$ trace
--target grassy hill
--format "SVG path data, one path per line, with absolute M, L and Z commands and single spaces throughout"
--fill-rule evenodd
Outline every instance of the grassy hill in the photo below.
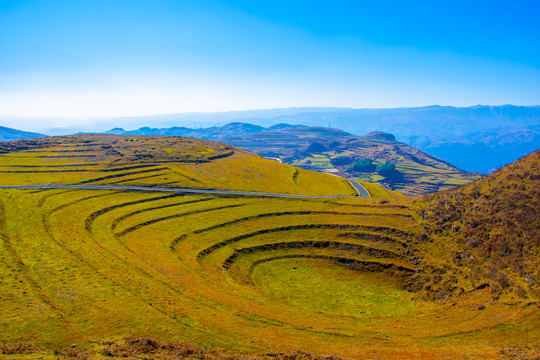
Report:
M 442 190 L 470 182 L 479 178 L 479 174 L 464 172 L 449 163 L 396 140 L 391 134 L 376 132 L 363 136 L 358 136 L 336 129 L 305 127 L 286 128 L 281 131 L 269 131 L 240 136 L 224 138 L 220 141 L 249 150 L 268 157 L 277 158 L 286 163 L 311 170 L 327 172 L 371 182 L 378 182 L 390 189 L 409 195 L 414 195 Z M 372 169 L 357 171 L 352 168 L 356 161 L 366 158 L 374 160 Z M 376 172 L 376 166 L 387 163 L 395 164 L 397 170 L 392 173 L 383 175 Z
M 446 287 L 453 286 L 452 291 L 464 291 L 462 284 L 466 283 L 471 288 L 485 287 L 489 288 L 493 297 L 532 299 L 540 299 L 540 236 L 539 231 L 540 219 L 540 149 L 489 176 L 466 186 L 427 196 L 416 203 L 417 212 L 426 234 L 447 249 L 446 256 L 449 266 L 458 270 L 465 281 L 459 283 L 454 279 L 446 279 Z M 437 287 L 441 284 L 442 278 L 430 286 Z
M 476 268 L 468 263 L 452 262 L 455 241 L 427 230 L 431 228 L 419 220 L 419 204 L 432 198 L 392 197 L 393 193 L 371 185 L 372 198 L 355 197 L 315 199 L 274 198 L 234 195 L 220 196 L 114 190 L 0 189 L 0 357 L 56 359 L 60 356 L 86 358 L 216 358 L 315 359 L 328 355 L 359 359 L 494 359 L 538 356 L 540 314 L 537 293 L 527 291 L 525 298 L 510 290 L 495 298 L 489 286 L 469 287 L 468 272 Z M 219 143 L 192 139 L 84 135 L 8 143 L 0 157 L 3 179 L 13 185 L 39 182 L 131 184 L 168 186 L 204 184 L 208 187 L 273 191 L 278 183 L 283 192 L 312 194 L 345 193 L 350 189 L 337 177 L 302 170 L 294 177 L 294 168 Z M 434 286 L 438 279 L 464 289 L 460 292 Z M 231 352 L 245 355 L 230 358 Z
M 102 135 L 73 135 L 0 143 L 0 170 L 3 185 L 19 185 L 53 183 L 57 184 L 132 185 L 254 191 L 308 195 L 351 195 L 355 192 L 345 180 L 277 163 L 240 149 L 212 141 L 189 138 L 168 137 Z

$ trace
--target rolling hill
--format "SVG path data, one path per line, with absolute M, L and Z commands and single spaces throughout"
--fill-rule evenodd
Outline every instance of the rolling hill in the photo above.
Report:
M 507 263 L 508 286 L 494 294 L 489 273 L 477 272 L 478 279 L 470 276 L 477 268 L 489 267 L 499 253 L 478 257 L 475 263 L 463 254 L 463 246 L 446 223 L 444 198 L 463 192 L 464 197 L 474 185 L 424 197 L 392 197 L 392 193 L 370 184 L 372 197 L 293 198 L 257 196 L 152 192 L 152 186 L 184 186 L 301 194 L 351 195 L 350 186 L 341 178 L 291 167 L 218 142 L 184 138 L 101 135 L 81 135 L 2 143 L 0 162 L 4 186 L 36 183 L 107 184 L 113 188 L 41 189 L 0 189 L 0 358 L 162 358 L 239 359 L 249 357 L 290 360 L 331 358 L 378 359 L 490 359 L 533 358 L 538 355 L 540 328 L 539 296 L 533 287 L 519 287 L 528 277 L 514 274 L 512 265 Z M 492 185 L 499 177 L 488 177 L 479 182 L 484 206 L 505 200 L 505 194 L 529 194 L 512 203 L 528 212 L 536 211 L 535 194 L 528 190 L 538 185 L 537 156 L 504 171 L 523 175 L 524 182 L 516 181 L 512 191 L 500 195 Z M 497 218 L 476 236 L 483 237 L 499 227 Z M 145 186 L 145 192 L 122 189 L 123 183 Z M 533 246 L 521 259 L 538 260 Z M 494 208 L 481 215 L 504 214 L 507 210 Z M 528 242 L 529 225 L 517 229 L 526 231 L 522 242 Z M 475 249 L 484 249 L 486 241 L 481 239 Z M 461 209 L 469 212 L 468 199 Z
M 396 140 L 393 135 L 380 132 L 371 133 L 365 136 L 356 136 L 336 129 L 305 127 L 286 127 L 279 131 L 267 131 L 241 136 L 222 138 L 221 141 L 258 153 L 265 157 L 276 158 L 283 162 L 307 169 L 326 172 L 370 182 L 379 182 L 390 189 L 411 195 L 437 191 L 472 181 L 479 178 L 479 174 L 465 172 L 445 161 Z M 376 172 L 376 167 L 386 163 L 396 164 L 396 171 L 383 175 Z M 354 163 L 365 158 L 373 160 L 373 167 L 364 169 L 354 169 Z
M 464 172 L 447 162 L 396 140 L 393 135 L 378 132 L 363 136 L 356 136 L 337 129 L 320 128 L 286 124 L 277 124 L 266 128 L 245 123 L 231 123 L 223 126 L 201 129 L 177 128 L 142 128 L 131 131 L 116 128 L 107 132 L 128 135 L 151 135 L 190 136 L 207 139 L 215 139 L 282 162 L 311 170 L 331 173 L 345 177 L 358 178 L 363 181 L 378 182 L 387 188 L 411 195 L 436 191 L 472 181 L 479 178 L 479 174 Z M 365 157 L 374 160 L 374 167 L 366 171 L 354 171 L 350 168 L 355 162 Z M 397 172 L 383 176 L 375 172 L 376 166 L 388 162 L 394 163 L 397 167 Z
M 252 191 L 267 190 L 271 192 L 289 194 L 319 195 L 354 194 L 354 190 L 345 180 L 276 163 L 244 150 L 212 141 L 189 138 L 168 137 L 102 135 L 71 135 L 66 136 L 14 141 L 0 144 L 0 169 L 3 185 L 15 185 L 53 183 L 57 184 L 132 185 L 171 187 L 185 187 L 199 189 L 218 189 Z

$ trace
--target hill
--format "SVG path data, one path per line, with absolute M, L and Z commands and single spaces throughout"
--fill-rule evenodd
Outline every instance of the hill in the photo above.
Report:
M 71 135 L 66 136 L 14 141 L 0 144 L 0 169 L 3 185 L 56 183 L 57 184 L 83 184 L 148 185 L 166 187 L 181 187 L 252 191 L 312 195 L 353 194 L 353 189 L 342 179 L 304 170 L 267 160 L 247 151 L 213 141 L 190 138 L 169 137 L 103 135 Z
M 165 136 L 186 136 L 204 139 L 212 139 L 216 140 L 231 136 L 241 136 L 266 131 L 279 131 L 284 129 L 297 127 L 299 125 L 277 124 L 267 128 L 260 126 L 247 123 L 233 122 L 220 127 L 200 128 L 175 127 L 165 128 L 158 128 L 142 127 L 136 130 L 129 130 L 127 131 L 121 128 L 114 128 L 104 133 L 106 134 L 129 135 L 142 135 Z
M 517 278 L 510 273 L 508 286 L 495 297 L 491 286 L 475 280 L 470 275 L 490 261 L 470 262 L 446 228 L 442 234 L 421 215 L 422 202 L 430 203 L 439 197 L 396 197 L 373 184 L 368 187 L 373 197 L 271 198 L 233 194 L 197 194 L 182 192 L 154 192 L 151 187 L 184 185 L 224 189 L 284 192 L 300 194 L 347 194 L 350 186 L 338 177 L 293 168 L 218 142 L 185 138 L 102 135 L 80 135 L 3 143 L 0 158 L 2 180 L 12 185 L 54 182 L 69 184 L 109 184 L 109 188 L 46 189 L 0 189 L 0 358 L 169 358 L 182 357 L 239 359 L 255 356 L 266 359 L 300 360 L 343 357 L 358 359 L 490 359 L 533 358 L 539 355 L 540 316 L 537 294 L 526 286 L 519 292 Z M 122 184 L 145 185 L 144 191 L 121 188 Z M 373 134 L 380 141 L 393 141 L 388 134 Z M 528 192 L 523 183 L 515 185 L 515 193 Z M 538 173 L 531 167 L 530 180 Z M 432 214 L 442 218 L 445 212 Z
M 326 172 L 370 182 L 378 182 L 391 189 L 410 195 L 437 191 L 466 183 L 479 178 L 479 174 L 465 172 L 445 161 L 396 140 L 393 135 L 376 131 L 365 136 L 356 136 L 337 129 L 309 127 L 289 127 L 278 131 L 267 131 L 241 136 L 222 138 L 221 141 L 255 152 L 266 157 L 279 159 L 283 162 L 307 169 Z M 390 162 L 396 166 L 395 171 L 381 173 L 376 171 L 377 167 Z M 373 159 L 373 166 L 359 167 L 354 164 L 363 159 Z
M 42 137 L 47 136 L 41 134 L 30 132 L 22 131 L 6 127 L 0 126 L 0 142 L 7 141 L 17 140 L 22 139 Z
M 540 238 L 539 233 L 540 205 L 537 201 L 540 197 L 540 151 L 537 151 L 501 169 L 491 175 L 473 183 L 451 190 L 426 196 L 416 203 L 418 215 L 427 235 L 436 239 L 438 243 L 445 244 L 447 261 L 460 269 L 461 276 L 471 288 L 488 287 L 494 298 L 513 295 L 527 299 L 540 297 L 540 270 L 538 266 L 540 257 Z M 455 291 L 460 291 L 456 286 Z
M 340 130 L 284 124 L 277 124 L 266 128 L 244 123 L 232 123 L 223 126 L 203 129 L 175 128 L 142 128 L 131 131 L 120 129 L 111 129 L 108 133 L 131 135 L 148 135 L 193 136 L 198 138 L 215 139 L 282 162 L 311 170 L 332 173 L 345 177 L 358 178 L 363 181 L 377 182 L 390 189 L 410 195 L 432 192 L 462 184 L 479 178 L 479 174 L 464 172 L 447 162 L 396 140 L 393 135 L 380 132 L 375 132 L 365 136 L 356 136 Z M 355 162 L 365 158 L 374 159 L 373 168 L 365 171 L 354 171 L 351 167 Z M 375 171 L 376 167 L 387 162 L 397 164 L 397 171 L 389 173 L 383 176 Z

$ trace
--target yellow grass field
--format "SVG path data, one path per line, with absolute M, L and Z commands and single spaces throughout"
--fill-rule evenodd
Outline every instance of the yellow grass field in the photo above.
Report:
M 495 359 L 534 355 L 540 343 L 540 316 L 537 303 L 507 295 L 494 302 L 487 288 L 477 288 L 466 278 L 459 280 L 465 292 L 458 296 L 430 296 L 425 287 L 433 282 L 433 276 L 460 276 L 460 270 L 449 266 L 451 245 L 419 240 L 421 228 L 411 208 L 412 198 L 392 197 L 395 193 L 367 186 L 374 198 L 355 197 L 316 199 L 270 198 L 236 195 L 201 195 L 144 191 L 65 189 L 0 189 L 0 358 L 32 358 L 55 359 L 62 356 L 100 359 L 123 355 L 110 349 L 122 345 L 126 337 L 152 338 L 164 342 L 182 341 L 229 354 L 280 358 L 280 352 L 304 352 L 296 358 L 327 355 L 358 359 Z M 40 183 L 87 184 L 129 184 L 153 186 L 192 187 L 313 195 L 352 195 L 350 185 L 338 177 L 297 169 L 213 142 L 192 140 L 189 160 L 180 151 L 183 146 L 171 142 L 168 151 L 157 151 L 164 139 L 124 141 L 123 137 L 78 136 L 62 138 L 46 150 L 50 155 L 60 148 L 85 150 L 83 157 L 42 157 L 44 144 L 0 154 L 2 185 L 19 185 Z M 149 141 L 138 149 L 125 144 L 138 142 Z M 148 164 L 147 152 L 153 155 L 152 166 L 135 168 Z M 136 354 L 132 357 L 155 358 L 151 355 Z M 34 344 L 28 350 L 17 344 Z M 54 172 L 55 168 L 76 171 Z M 107 171 L 118 166 L 124 170 Z

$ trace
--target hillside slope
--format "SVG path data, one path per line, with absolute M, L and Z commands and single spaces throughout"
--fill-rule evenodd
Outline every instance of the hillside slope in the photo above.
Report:
M 540 295 L 540 150 L 517 161 L 478 181 L 452 190 L 425 196 L 416 203 L 416 210 L 426 234 L 448 247 L 447 256 L 449 263 L 463 271 L 463 275 L 473 288 L 488 286 L 494 298 L 514 295 L 520 298 L 530 298 L 538 300 Z
M 295 128 L 286 128 L 280 131 L 269 131 L 240 136 L 224 138 L 220 141 L 255 152 L 263 156 L 277 158 L 286 163 L 312 170 L 334 173 L 345 177 L 358 178 L 364 181 L 378 182 L 393 190 L 399 191 L 405 194 L 413 195 L 441 190 L 463 184 L 479 178 L 479 174 L 465 172 L 445 161 L 396 140 L 393 135 L 380 132 L 376 132 L 363 136 L 358 136 L 336 129 L 312 127 L 297 127 Z M 355 170 L 352 165 L 357 161 L 368 158 L 374 161 L 374 165 L 371 169 L 360 171 Z M 397 171 L 383 176 L 376 172 L 376 166 L 386 163 L 395 164 Z
M 2 174 L 2 185 L 22 185 L 52 183 L 57 184 L 146 185 L 166 187 L 188 187 L 192 188 L 268 192 L 275 193 L 311 195 L 351 195 L 355 193 L 347 181 L 339 178 L 297 168 L 265 159 L 255 154 L 227 145 L 208 140 L 176 137 L 127 136 L 114 135 L 72 135 L 66 136 L 14 141 L 0 144 L 0 174 Z

